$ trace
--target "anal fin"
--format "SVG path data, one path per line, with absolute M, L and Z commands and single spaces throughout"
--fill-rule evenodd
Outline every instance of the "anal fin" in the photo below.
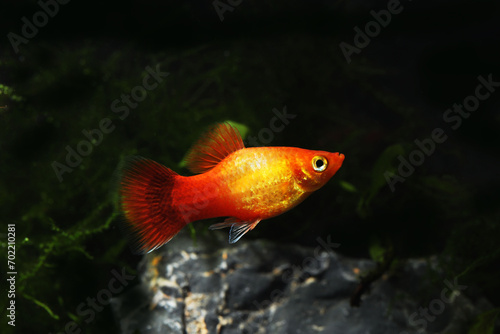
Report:
M 230 227 L 229 238 L 229 243 L 235 243 L 245 234 L 255 228 L 260 221 L 260 219 L 253 221 L 242 221 L 236 218 L 230 217 L 223 222 L 212 225 L 208 228 L 212 230 L 216 229 L 220 229 Z

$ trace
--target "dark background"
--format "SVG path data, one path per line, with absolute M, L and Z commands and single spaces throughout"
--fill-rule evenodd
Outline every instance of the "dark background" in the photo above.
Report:
M 108 306 L 88 324 L 76 315 L 77 306 L 106 286 L 112 276 L 111 269 L 135 271 L 140 257 L 132 255 L 114 222 L 113 207 L 109 200 L 109 179 L 123 156 L 138 154 L 160 162 L 187 176 L 188 172 L 177 165 L 198 136 L 211 123 L 230 120 L 246 125 L 253 137 L 270 124 L 273 107 L 298 116 L 267 145 L 299 147 L 343 152 L 346 157 L 343 167 L 328 184 L 294 210 L 261 224 L 245 237 L 315 246 L 317 236 L 328 236 L 340 244 L 339 253 L 356 257 L 373 257 L 377 250 L 393 249 L 396 262 L 411 257 L 438 256 L 447 277 L 460 276 L 460 282 L 476 288 L 468 290 L 499 306 L 499 171 L 500 91 L 493 92 L 455 131 L 442 119 L 445 111 L 474 93 L 480 75 L 500 82 L 498 1 L 402 1 L 403 10 L 348 63 L 338 45 L 342 42 L 353 44 L 355 25 L 362 29 L 373 19 L 369 11 L 387 9 L 387 1 L 274 1 L 270 3 L 245 0 L 226 13 L 222 22 L 211 1 L 127 1 L 97 4 L 73 0 L 59 7 L 59 12 L 15 53 L 7 36 L 10 32 L 21 35 L 22 17 L 31 18 L 42 8 L 34 1 L 9 1 L 1 4 L 0 83 L 4 87 L 0 102 L 0 146 L 0 202 L 4 224 L 16 223 L 16 307 L 16 333 L 63 332 L 67 321 L 76 321 L 84 333 L 113 333 L 119 331 Z M 115 127 L 82 163 L 59 181 L 52 167 L 54 160 L 64 164 L 67 144 L 74 148 L 84 137 L 81 130 L 96 128 L 102 118 L 110 118 Z M 437 147 L 404 183 L 397 183 L 393 193 L 387 185 L 383 172 L 398 170 L 398 154 L 406 158 L 416 149 L 414 139 L 425 140 L 439 126 L 449 138 Z M 110 103 L 142 82 L 147 66 L 156 67 L 171 74 L 122 120 L 111 110 Z M 224 233 L 228 231 L 207 231 L 208 222 L 199 222 L 191 233 Z M 2 333 L 11 332 L 2 307 Z M 2 247 L 6 250 L 6 227 L 1 233 Z

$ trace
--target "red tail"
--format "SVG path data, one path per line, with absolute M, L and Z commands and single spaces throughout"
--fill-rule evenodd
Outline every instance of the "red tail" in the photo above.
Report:
M 124 218 L 125 228 L 132 239 L 133 249 L 136 253 L 148 253 L 168 242 L 173 237 L 184 227 L 186 223 L 172 201 L 172 191 L 176 178 L 180 175 L 154 161 L 140 157 L 132 157 L 127 159 L 119 170 L 118 176 L 120 205 Z

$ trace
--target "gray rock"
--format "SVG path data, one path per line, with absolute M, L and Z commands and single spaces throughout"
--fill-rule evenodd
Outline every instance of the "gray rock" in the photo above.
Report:
M 434 267 L 436 260 L 422 259 L 407 260 L 398 270 L 385 275 L 371 286 L 371 291 L 364 295 L 360 307 L 350 307 L 350 296 L 359 284 L 359 275 L 377 267 L 372 260 L 345 258 L 334 251 L 336 246 L 327 238 L 317 238 L 318 245 L 315 249 L 260 240 L 242 240 L 231 246 L 223 233 L 209 233 L 207 237 L 198 237 L 196 246 L 185 232 L 174 238 L 169 244 L 144 257 L 140 265 L 141 284 L 111 301 L 113 309 L 123 334 L 140 333 L 144 334 L 163 333 L 176 334 L 209 333 L 235 334 L 268 333 L 278 334 L 321 333 L 361 334 L 466 333 L 471 321 L 479 314 L 492 307 L 484 298 L 470 299 L 462 292 L 467 289 L 453 278 L 429 281 L 429 264 Z

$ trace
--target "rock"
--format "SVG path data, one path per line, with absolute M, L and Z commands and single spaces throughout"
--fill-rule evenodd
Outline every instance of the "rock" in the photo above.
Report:
M 429 259 L 410 259 L 397 270 L 383 276 L 371 286 L 371 291 L 363 296 L 361 307 L 350 307 L 350 296 L 359 284 L 359 275 L 375 268 L 377 263 L 364 259 L 349 259 L 334 252 L 337 245 L 328 238 L 317 238 L 318 246 L 314 248 L 280 244 L 262 240 L 242 240 L 230 246 L 222 233 L 210 232 L 207 237 L 198 237 L 196 246 L 186 233 L 182 233 L 162 248 L 144 257 L 140 265 L 141 284 L 112 300 L 113 309 L 123 334 L 140 333 L 144 334 L 163 333 L 175 334 L 210 333 L 236 334 L 267 333 L 305 333 L 379 334 L 442 333 L 466 333 L 473 318 L 492 307 L 484 298 L 469 299 L 462 291 L 468 289 L 454 278 L 440 279 L 432 284 L 429 280 Z M 430 265 L 435 267 L 436 260 L 431 258 Z

